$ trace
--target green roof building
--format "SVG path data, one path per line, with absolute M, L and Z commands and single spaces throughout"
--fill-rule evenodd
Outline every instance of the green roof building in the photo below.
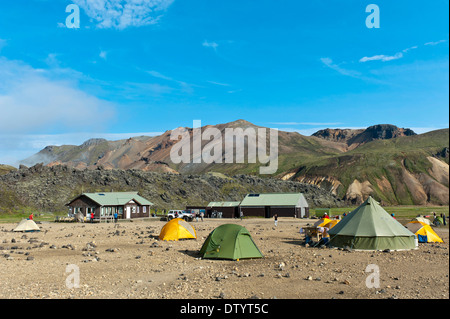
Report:
M 228 218 L 235 218 L 239 217 L 239 206 L 241 202 L 239 201 L 222 201 L 220 202 L 210 202 L 206 208 L 207 213 L 209 217 Z
M 280 217 L 288 217 L 305 218 L 309 217 L 309 205 L 302 193 L 267 193 L 263 194 L 247 194 L 240 204 L 240 212 L 242 212 L 243 216 L 261 216 L 267 218 L 271 218 L 276 215 Z
M 93 214 L 95 220 L 99 220 L 102 218 L 110 217 L 117 213 L 119 219 L 127 219 L 149 217 L 150 215 L 150 207 L 154 204 L 137 193 L 139 192 L 100 192 L 98 193 L 84 193 L 80 195 L 67 204 L 69 208 L 69 215 L 75 215 L 81 213 L 90 221 L 92 214 Z

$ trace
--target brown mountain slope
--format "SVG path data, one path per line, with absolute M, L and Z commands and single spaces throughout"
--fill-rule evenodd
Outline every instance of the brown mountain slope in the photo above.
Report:
M 417 205 L 435 204 L 442 205 L 449 205 L 449 159 L 448 155 L 449 129 L 444 129 L 418 135 L 406 136 L 384 140 L 375 140 L 350 151 L 331 157 L 324 157 L 303 163 L 296 168 L 280 175 L 284 179 L 311 182 L 323 188 L 328 189 L 339 196 L 355 204 L 359 203 L 367 196 L 371 195 L 386 204 Z
M 173 164 L 169 153 L 173 146 L 180 141 L 171 139 L 172 131 L 167 131 L 161 135 L 153 137 L 133 137 L 126 140 L 110 141 L 102 139 L 91 139 L 79 146 L 64 145 L 60 146 L 49 146 L 31 157 L 22 161 L 23 165 L 32 166 L 41 162 L 47 165 L 64 165 L 76 168 L 86 168 L 93 169 L 100 166 L 106 168 L 154 170 L 156 168 L 162 171 L 188 173 L 195 173 L 206 172 L 217 166 L 223 166 L 236 172 L 247 167 L 247 163 L 229 165 L 213 163 L 209 164 L 203 162 L 198 164 L 186 163 Z M 340 145 L 320 138 L 303 136 L 295 132 L 288 132 L 278 131 L 279 147 L 279 153 L 286 154 L 296 154 L 300 153 L 317 156 L 330 155 L 342 152 L 344 148 Z M 208 125 L 201 128 L 202 132 L 209 128 L 215 128 L 220 132 L 219 137 L 223 152 L 225 149 L 225 135 L 226 129 L 240 129 L 244 131 L 249 128 L 254 130 L 262 128 L 244 120 L 238 120 L 229 123 L 214 125 Z M 189 134 L 191 146 L 193 143 L 193 128 L 185 128 Z M 190 158 L 201 158 L 202 154 L 192 151 Z M 205 145 L 209 144 L 211 140 L 202 140 L 200 152 L 204 149 Z M 225 152 L 221 156 L 222 162 L 225 162 Z M 269 146 L 269 136 L 265 144 Z M 248 144 L 246 141 L 245 146 L 246 151 Z M 235 145 L 232 152 L 235 153 Z
M 278 171 L 271 176 L 286 180 L 293 180 L 316 185 L 329 191 L 341 198 L 358 203 L 370 194 L 387 204 L 439 204 L 448 205 L 448 129 L 417 135 L 411 130 L 383 124 L 360 130 L 332 130 L 320 131 L 311 136 L 304 136 L 295 132 L 278 131 Z M 244 163 L 225 163 L 226 154 L 225 150 L 227 129 L 236 129 L 254 131 L 262 128 L 244 120 L 240 120 L 229 123 L 203 126 L 200 131 L 205 132 L 209 129 L 215 129 L 217 139 L 213 143 L 211 138 L 201 141 L 201 152 L 208 145 L 221 146 L 220 158 L 223 163 L 207 163 L 202 160 L 202 154 L 188 148 L 191 152 L 188 163 L 173 163 L 170 154 L 174 145 L 181 146 L 180 141 L 171 139 L 172 131 L 167 131 L 160 136 L 150 137 L 141 136 L 117 141 L 109 141 L 102 139 L 92 139 L 78 146 L 49 146 L 22 163 L 29 166 L 41 162 L 48 166 L 61 165 L 81 169 L 94 169 L 100 167 L 107 169 L 136 169 L 145 171 L 166 172 L 186 174 L 201 174 L 212 171 L 228 174 L 245 174 L 258 175 L 262 164 L 258 162 L 248 163 L 247 154 Z M 185 128 L 189 137 L 188 141 L 192 147 L 194 131 L 192 128 Z M 266 147 L 270 146 L 268 134 L 266 136 Z M 235 156 L 236 145 L 231 150 Z M 194 163 L 194 159 L 200 159 L 200 163 Z M 246 140 L 246 152 L 248 144 Z

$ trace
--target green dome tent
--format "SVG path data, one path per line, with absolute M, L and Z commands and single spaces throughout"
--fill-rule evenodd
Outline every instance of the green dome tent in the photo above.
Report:
M 263 255 L 254 242 L 248 230 L 240 225 L 234 224 L 225 224 L 218 227 L 211 232 L 200 250 L 201 257 L 207 259 L 230 259 L 234 260 L 250 258 L 263 258 Z
M 343 248 L 347 246 L 352 249 L 361 250 L 408 250 L 416 248 L 415 235 L 407 229 L 382 208 L 371 196 L 366 201 L 353 211 L 342 219 L 336 226 L 329 230 L 330 239 L 329 244 L 332 247 L 339 247 Z

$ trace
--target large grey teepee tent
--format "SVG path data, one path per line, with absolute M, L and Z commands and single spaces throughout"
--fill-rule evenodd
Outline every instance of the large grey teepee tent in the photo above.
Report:
M 335 226 L 329 230 L 330 239 L 329 244 L 332 247 L 339 247 L 343 248 L 347 246 L 353 249 L 360 250 L 408 250 L 416 248 L 416 244 L 415 235 L 407 229 L 382 208 L 372 197 L 370 197 L 357 208 L 346 216 Z

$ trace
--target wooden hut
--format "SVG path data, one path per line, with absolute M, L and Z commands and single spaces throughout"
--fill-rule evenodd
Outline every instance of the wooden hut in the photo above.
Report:
M 309 217 L 309 206 L 303 194 L 301 193 L 266 193 L 264 194 L 247 194 L 246 196 L 240 204 L 240 209 L 244 216 L 258 216 L 267 218 L 271 218 L 276 214 L 280 217 L 288 217 L 305 218 Z
M 207 207 L 207 213 L 209 217 L 235 218 L 239 217 L 239 208 L 240 202 L 238 201 L 224 201 L 220 202 L 210 202 Z
M 90 219 L 91 213 L 94 213 L 94 220 L 100 220 L 104 218 L 112 218 L 116 211 L 119 219 L 128 219 L 148 217 L 150 216 L 150 207 L 154 204 L 135 192 L 106 192 L 102 193 L 83 193 L 65 205 L 69 207 L 69 215 L 75 215 L 79 213 L 83 214 L 89 221 Z

